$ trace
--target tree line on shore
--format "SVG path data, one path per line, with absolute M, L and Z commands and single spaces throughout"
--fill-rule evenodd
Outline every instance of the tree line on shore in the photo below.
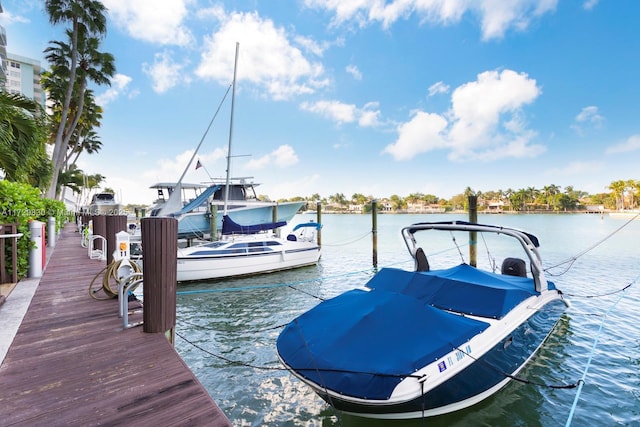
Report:
M 482 211 L 498 206 L 503 211 L 521 212 L 540 211 L 561 211 L 565 212 L 585 210 L 589 207 L 601 207 L 607 210 L 637 209 L 640 198 L 640 180 L 629 179 L 613 181 L 606 187 L 609 191 L 593 194 L 576 189 L 572 186 L 561 187 L 553 184 L 539 188 L 531 187 L 514 190 L 510 188 L 506 190 L 475 191 L 468 186 L 464 192 L 447 199 L 433 195 L 416 192 L 404 197 L 395 194 L 385 197 L 366 196 L 360 193 L 354 193 L 349 199 L 342 193 L 337 193 L 324 197 L 317 193 L 307 197 L 300 196 L 278 199 L 277 202 L 290 202 L 305 201 L 307 209 L 314 210 L 316 203 L 320 203 L 324 210 L 346 212 L 370 212 L 372 200 L 377 200 L 378 209 L 396 212 L 416 211 L 423 207 L 439 208 L 443 211 L 468 210 L 468 196 L 475 195 L 478 200 L 478 209 Z M 126 211 L 134 212 L 136 208 L 149 208 L 145 206 L 131 204 L 124 207 Z M 272 201 L 267 195 L 258 195 L 260 201 Z
M 539 188 L 531 187 L 514 190 L 510 188 L 504 190 L 476 191 L 468 187 L 461 193 L 456 195 L 449 199 L 440 198 L 434 195 L 416 192 L 403 197 L 396 194 L 381 198 L 355 193 L 349 199 L 342 193 L 336 193 L 324 198 L 317 193 L 307 197 L 298 197 L 278 200 L 279 202 L 290 201 L 306 201 L 310 204 L 317 202 L 337 210 L 347 210 L 353 206 L 369 206 L 374 199 L 379 201 L 378 209 L 387 208 L 392 211 L 405 211 L 411 206 L 421 205 L 428 206 L 438 206 L 446 210 L 467 210 L 468 196 L 475 195 L 478 199 L 479 210 L 483 210 L 492 205 L 498 205 L 504 210 L 519 212 L 526 211 L 570 211 L 583 210 L 590 206 L 601 206 L 605 209 L 612 210 L 633 209 L 637 208 L 640 197 L 640 180 L 629 179 L 613 181 L 606 187 L 609 191 L 593 194 L 578 190 L 571 186 L 562 187 L 552 184 Z M 260 200 L 270 200 L 265 196 L 260 196 Z

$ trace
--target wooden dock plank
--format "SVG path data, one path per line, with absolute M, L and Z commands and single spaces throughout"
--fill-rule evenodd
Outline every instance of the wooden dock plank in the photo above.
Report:
M 28 310 L 0 368 L 0 426 L 101 425 L 152 425 L 231 426 L 229 421 L 163 335 L 144 333 L 141 327 L 123 330 L 116 300 L 95 300 L 89 296 L 89 283 L 106 266 L 104 261 L 90 260 L 73 225 L 67 225 L 61 234 Z

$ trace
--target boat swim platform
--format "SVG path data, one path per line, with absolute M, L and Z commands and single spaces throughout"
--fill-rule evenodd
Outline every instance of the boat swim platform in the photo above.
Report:
M 0 426 L 103 425 L 154 426 L 232 426 L 230 422 L 203 386 L 180 357 L 163 333 L 144 333 L 142 326 L 123 330 L 123 320 L 119 316 L 118 299 L 96 300 L 89 295 L 89 283 L 106 265 L 105 261 L 89 259 L 86 248 L 81 247 L 76 224 L 67 224 L 61 232 L 23 318 L 0 366 Z M 3 310 L 23 284 L 19 282 L 0 310 L 0 322 L 4 330 Z

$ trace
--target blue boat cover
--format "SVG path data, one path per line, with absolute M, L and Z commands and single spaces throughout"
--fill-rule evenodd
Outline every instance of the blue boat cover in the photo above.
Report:
M 439 308 L 461 313 L 499 319 L 503 317 L 511 310 L 521 302 L 531 296 L 539 294 L 534 289 L 534 281 L 530 278 L 492 273 L 477 269 L 466 264 L 462 264 L 449 269 L 424 272 L 413 272 L 389 268 L 383 269 L 367 283 L 367 288 L 392 291 L 413 296 L 426 304 Z M 549 289 L 555 289 L 553 282 L 548 282 Z
M 532 279 L 484 272 L 463 264 L 450 269 L 426 272 L 413 272 L 390 268 L 381 269 L 367 284 L 370 291 L 352 290 L 319 304 L 287 325 L 277 340 L 277 347 L 280 357 L 290 369 L 325 388 L 353 397 L 381 400 L 388 399 L 396 386 L 404 378 L 463 344 L 488 327 L 489 323 L 453 314 L 445 310 L 501 319 L 512 307 L 535 293 Z
M 251 225 L 242 225 L 238 224 L 231 219 L 228 215 L 223 216 L 222 233 L 223 235 L 236 234 L 255 234 L 263 231 L 270 230 L 285 226 L 287 221 L 283 221 L 268 223 L 257 224 Z
M 172 214 L 178 216 L 192 211 L 200 206 L 207 201 L 209 197 L 215 193 L 220 187 L 220 185 L 212 185 L 207 188 L 199 195 L 194 199 L 187 204 L 179 211 Z
M 332 299 L 325 301 L 288 324 L 277 339 L 277 347 L 281 358 L 292 370 L 326 388 L 351 396 L 370 399 L 388 399 L 399 381 L 464 343 L 488 327 L 487 323 L 459 316 L 431 307 L 408 295 L 380 290 L 352 290 Z

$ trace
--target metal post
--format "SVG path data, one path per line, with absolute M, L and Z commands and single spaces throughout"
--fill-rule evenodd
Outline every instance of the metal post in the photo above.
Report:
M 377 200 L 373 199 L 372 202 L 372 231 L 373 263 L 373 268 L 377 268 L 378 263 L 377 240 Z
M 470 231 L 469 236 L 470 265 L 476 268 L 477 264 L 477 231 Z M 473 195 L 468 196 L 469 208 L 469 222 L 477 225 L 477 196 Z
M 272 222 L 274 223 L 278 222 L 278 203 L 276 202 L 277 203 L 273 206 L 272 215 Z M 275 231 L 275 235 L 278 237 L 282 236 L 281 235 L 281 233 L 280 229 L 276 229 Z
M 29 264 L 28 277 L 33 278 L 42 277 L 43 269 L 45 265 L 44 258 L 45 260 L 44 229 L 44 223 L 39 221 L 34 220 L 29 222 L 30 239 L 32 244 L 29 254 Z
M 48 220 L 48 227 L 47 231 L 48 241 L 48 245 L 50 248 L 54 248 L 56 244 L 56 218 L 54 217 L 49 217 Z
M 218 240 L 217 225 L 218 212 L 217 211 L 217 205 L 211 202 L 210 207 L 210 241 L 214 241 Z
M 317 216 L 316 220 L 318 224 L 322 224 L 322 206 L 320 201 L 316 201 L 316 216 Z M 317 231 L 317 243 L 320 248 L 322 245 L 322 230 L 320 227 Z

